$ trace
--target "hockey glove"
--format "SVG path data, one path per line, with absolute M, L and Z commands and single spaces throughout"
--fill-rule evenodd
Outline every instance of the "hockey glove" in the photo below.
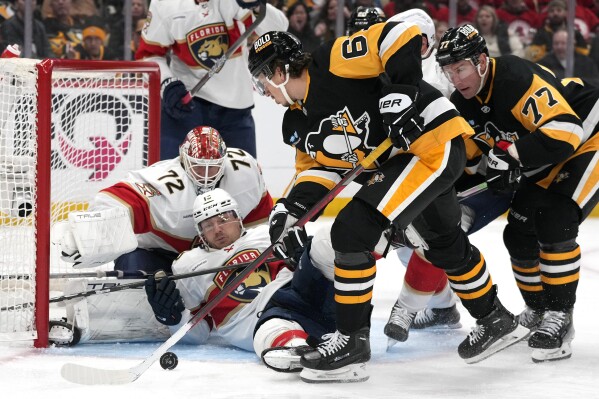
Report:
M 145 283 L 145 289 L 148 300 L 157 320 L 164 325 L 170 326 L 178 324 L 182 318 L 182 313 L 185 308 L 181 299 L 179 291 L 176 287 L 175 281 L 172 280 L 161 271 L 153 275 L 149 276 Z M 159 282 L 156 282 L 155 276 L 160 276 L 161 273 L 163 276 Z
M 521 173 L 519 161 L 510 155 L 507 150 L 511 143 L 499 140 L 488 155 L 486 177 L 488 188 L 495 193 L 506 193 L 516 189 Z
M 172 79 L 167 79 L 161 84 L 163 85 L 162 104 L 164 111 L 170 116 L 175 119 L 185 118 L 194 108 L 194 103 L 192 102 L 183 103 L 183 99 L 189 95 L 189 93 L 182 81 Z
M 382 116 L 385 128 L 395 147 L 408 151 L 412 143 L 420 137 L 424 130 L 424 121 L 415 105 L 416 100 L 418 96 L 418 88 L 414 86 L 393 84 L 385 86 L 382 91 L 383 96 L 379 101 L 379 110 Z
M 281 259 L 286 259 L 295 254 L 287 251 L 287 246 L 300 245 L 301 242 L 305 243 L 307 239 L 307 235 L 303 227 L 292 227 L 306 211 L 302 206 L 296 203 L 290 203 L 284 198 L 280 198 L 272 210 L 269 216 L 269 233 L 272 244 L 277 244 L 274 249 L 274 255 Z M 287 238 L 287 244 L 285 241 Z

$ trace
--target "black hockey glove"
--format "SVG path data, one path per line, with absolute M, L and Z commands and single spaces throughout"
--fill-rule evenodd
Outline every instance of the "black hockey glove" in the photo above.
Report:
M 236 0 L 238 5 L 242 8 L 247 9 L 252 9 L 259 6 L 260 5 L 260 1 L 258 0 Z
M 162 105 L 165 112 L 173 118 L 178 119 L 186 117 L 194 109 L 194 102 L 183 103 L 183 99 L 188 96 L 189 93 L 186 88 L 183 82 L 172 78 L 170 79 L 166 79 L 162 84 L 163 88 L 162 101 L 163 99 Z
M 160 271 L 153 275 L 149 276 L 145 282 L 145 289 L 148 301 L 151 306 L 157 320 L 162 324 L 170 326 L 178 324 L 182 318 L 182 313 L 185 308 L 180 295 L 179 291 L 176 287 L 175 281 L 164 275 L 158 283 L 155 276 L 165 273 Z
M 281 259 L 286 259 L 294 255 L 294 251 L 290 252 L 287 250 L 288 246 L 290 250 L 295 246 L 304 245 L 307 240 L 307 235 L 303 227 L 294 227 L 294 225 L 306 212 L 305 208 L 299 204 L 295 203 L 289 203 L 285 198 L 281 198 L 272 209 L 269 218 L 269 233 L 272 244 L 277 244 L 274 249 L 274 255 Z
M 287 234 L 283 239 L 282 244 L 277 244 L 274 249 L 275 256 L 280 259 L 287 259 L 287 262 L 294 271 L 306 247 L 311 240 L 311 236 L 309 238 L 304 228 L 295 226 L 288 229 Z
M 498 141 L 488 155 L 486 177 L 488 188 L 495 193 L 505 193 L 510 192 L 516 189 L 521 174 L 520 163 L 508 153 L 507 149 L 511 143 L 504 141 Z
M 416 100 L 418 96 L 418 88 L 414 86 L 394 84 L 385 86 L 382 91 L 383 96 L 379 101 L 379 110 L 382 116 L 385 128 L 395 147 L 408 151 L 412 143 L 420 137 L 424 130 L 424 121 L 415 105 Z

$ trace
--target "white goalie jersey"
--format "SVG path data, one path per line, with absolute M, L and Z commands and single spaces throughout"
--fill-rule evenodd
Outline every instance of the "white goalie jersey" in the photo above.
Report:
M 126 179 L 99 192 L 94 199 L 90 209 L 95 210 L 119 207 L 128 209 L 139 248 L 159 248 L 179 253 L 190 248 L 196 233 L 192 216 L 193 204 L 197 196 L 196 189 L 177 157 L 171 160 L 166 160 L 140 170 L 129 172 Z M 272 198 L 267 190 L 260 168 L 255 159 L 243 150 L 229 147 L 224 165 L 225 172 L 217 187 L 224 189 L 238 202 L 240 214 L 246 226 L 266 221 L 273 204 Z
M 174 77 L 182 81 L 188 90 L 192 89 L 215 63 L 253 22 L 252 10 L 240 8 L 235 0 L 212 0 L 208 1 L 186 0 L 171 0 L 167 1 L 151 1 L 147 21 L 143 29 L 136 58 L 159 63 L 162 81 Z M 253 90 L 247 64 L 248 51 L 245 45 L 241 45 L 227 61 L 220 72 L 212 76 L 196 96 L 225 107 L 240 109 L 252 107 L 253 103 Z M 288 21 L 283 12 L 268 4 L 265 18 L 256 30 L 258 35 L 271 31 L 286 31 L 288 26 Z M 166 54 L 172 52 L 170 66 L 166 64 Z
M 229 344 L 249 351 L 253 351 L 253 335 L 259 314 L 276 291 L 292 279 L 293 274 L 281 260 L 263 264 L 245 279 L 241 285 L 225 298 L 210 312 L 209 316 L 196 325 L 187 335 L 186 343 L 202 344 L 211 332 L 221 337 Z M 260 226 L 249 230 L 233 244 L 220 250 L 195 248 L 182 254 L 172 265 L 173 275 L 195 272 L 220 266 L 250 262 L 254 260 L 267 248 L 271 245 L 268 232 L 268 226 Z M 178 280 L 176 283 L 186 308 L 192 312 L 218 294 L 225 285 L 237 275 L 236 269 Z M 180 326 L 174 326 L 171 331 L 176 331 Z

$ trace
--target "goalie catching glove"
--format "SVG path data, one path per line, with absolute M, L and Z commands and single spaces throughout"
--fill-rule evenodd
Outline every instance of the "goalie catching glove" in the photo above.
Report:
M 304 215 L 306 211 L 304 207 L 296 203 L 290 203 L 284 198 L 278 200 L 269 217 L 269 233 L 272 244 L 276 244 L 273 250 L 276 257 L 280 259 L 294 259 L 299 252 L 303 252 L 303 249 L 308 241 L 308 237 L 304 227 L 294 226 L 297 221 Z
M 383 123 L 392 142 L 395 147 L 408 151 L 412 143 L 418 139 L 422 134 L 424 130 L 424 121 L 415 105 L 416 100 L 418 96 L 418 89 L 416 86 L 393 84 L 384 87 L 382 91 L 383 96 L 379 101 L 379 110 L 383 119 Z
M 154 275 L 149 276 L 145 283 L 145 289 L 148 301 L 154 313 L 157 320 L 161 323 L 168 326 L 176 325 L 182 320 L 182 313 L 185 308 L 178 289 L 174 280 L 170 279 L 163 271 L 159 271 Z M 161 278 L 157 283 L 156 278 Z

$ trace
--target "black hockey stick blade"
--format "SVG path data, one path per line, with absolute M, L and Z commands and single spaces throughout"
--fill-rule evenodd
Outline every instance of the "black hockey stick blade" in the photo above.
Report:
M 86 385 L 117 385 L 130 383 L 136 380 L 157 360 L 174 345 L 192 328 L 209 314 L 219 303 L 243 282 L 246 278 L 266 261 L 272 255 L 275 244 L 271 244 L 256 260 L 247 266 L 215 296 L 199 309 L 197 313 L 147 358 L 137 365 L 128 369 L 110 370 L 70 363 L 63 364 L 61 371 L 62 377 L 71 382 Z M 296 222 L 296 226 L 303 226 L 327 206 L 330 201 L 338 194 L 366 168 L 370 165 L 392 145 L 391 140 L 387 138 L 354 168 L 334 187 L 303 216 Z

